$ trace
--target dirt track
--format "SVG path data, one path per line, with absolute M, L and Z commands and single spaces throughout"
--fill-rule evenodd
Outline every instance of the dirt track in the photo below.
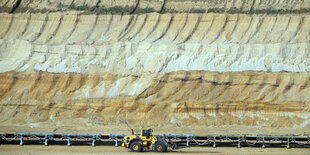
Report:
M 95 147 L 87 146 L 73 146 L 69 147 L 65 146 L 34 146 L 36 145 L 28 146 L 4 145 L 0 145 L 0 154 L 10 155 L 11 154 L 18 155 L 23 154 L 21 155 L 30 154 L 61 154 L 65 155 L 70 154 L 136 154 L 129 151 L 129 150 L 121 147 L 105 146 L 99 146 Z M 192 148 L 187 148 L 171 151 L 171 150 L 167 153 L 162 154 L 300 154 L 310 154 L 310 149 L 300 148 L 289 149 L 283 148 L 264 148 L 266 149 L 258 148 L 239 148 L 241 149 L 235 148 L 226 147 L 221 148 L 201 147 L 190 147 Z M 161 153 L 146 152 L 142 154 L 159 154 Z M 142 153 L 137 153 L 138 155 Z

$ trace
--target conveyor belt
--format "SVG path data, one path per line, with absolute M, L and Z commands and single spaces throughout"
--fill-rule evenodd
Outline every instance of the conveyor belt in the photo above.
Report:
M 164 139 L 171 144 L 174 144 L 180 147 L 183 146 L 210 146 L 214 147 L 221 146 L 251 147 L 284 147 L 288 148 L 295 147 L 299 147 L 310 148 L 310 135 L 257 135 L 253 136 L 241 135 L 218 135 L 196 136 L 192 134 L 157 134 L 156 137 L 160 139 Z M 94 146 L 99 145 L 112 145 L 119 146 L 122 142 L 123 137 L 130 134 L 112 134 L 108 135 L 94 134 L 74 134 L 68 133 L 64 134 L 50 133 L 0 133 L 0 140 L 1 144 L 14 144 L 25 145 L 38 144 L 51 145 L 55 144 L 60 145 L 90 145 Z

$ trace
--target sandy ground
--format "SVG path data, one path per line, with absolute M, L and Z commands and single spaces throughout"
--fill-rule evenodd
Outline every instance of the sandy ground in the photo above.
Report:
M 26 146 L 10 145 L 0 145 L 0 155 L 23 155 L 28 154 L 26 155 L 37 154 L 65 154 L 63 155 L 72 154 L 140 154 L 142 153 L 135 153 L 129 152 L 129 150 L 121 147 L 107 146 L 99 146 L 95 147 L 87 146 L 73 146 L 69 147 L 65 146 L 48 146 L 30 145 Z M 243 148 L 221 147 L 216 148 L 206 147 L 192 147 L 190 148 L 186 148 L 170 151 L 166 153 L 144 152 L 143 154 L 300 154 L 298 155 L 305 154 L 310 154 L 310 148 L 294 148 L 290 149 L 282 148 Z

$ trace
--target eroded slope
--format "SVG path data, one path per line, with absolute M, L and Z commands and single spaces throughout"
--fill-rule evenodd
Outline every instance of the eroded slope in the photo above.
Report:
M 310 130 L 310 103 L 310 54 L 309 50 L 310 30 L 309 1 L 267 1 L 263 0 L 249 1 L 230 0 L 218 1 L 176 1 L 172 0 L 162 1 L 120 1 L 116 3 L 108 0 L 102 1 L 76 0 L 66 1 L 32 1 L 22 0 L 17 7 L 17 0 L 0 1 L 1 11 L 0 20 L 0 116 L 1 127 L 5 131 L 34 132 L 64 132 L 73 130 L 77 132 L 88 131 L 103 132 L 126 130 L 130 128 L 153 127 L 163 132 L 168 131 L 190 132 L 198 134 L 206 131 L 223 134 L 232 133 L 283 134 L 292 133 L 301 134 Z

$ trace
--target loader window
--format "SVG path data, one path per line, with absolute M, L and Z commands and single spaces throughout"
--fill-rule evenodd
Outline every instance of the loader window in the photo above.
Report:
M 142 136 L 145 136 L 148 140 L 151 136 L 151 130 L 143 130 L 142 132 Z

